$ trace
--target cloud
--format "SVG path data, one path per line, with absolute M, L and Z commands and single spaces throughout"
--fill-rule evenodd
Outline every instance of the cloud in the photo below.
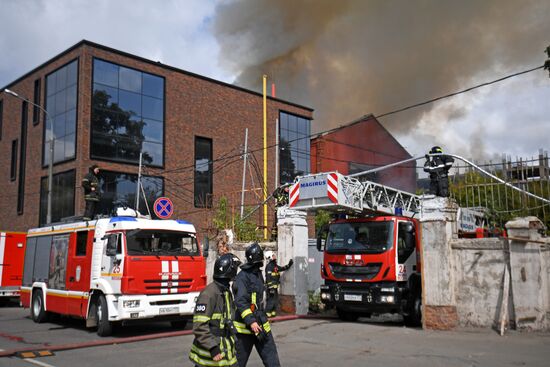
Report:
M 215 2 L 210 0 L 168 1 L 121 0 L 114 1 L 104 0 L 91 1 L 33 0 L 26 1 L 4 0 L 0 14 L 0 22 L 4 30 L 0 36 L 0 48 L 3 52 L 3 56 L 0 60 L 0 86 L 5 85 L 81 40 L 85 39 L 124 51 L 203 75 L 231 82 L 234 77 L 218 66 L 218 44 L 210 31 L 211 23 L 215 8 Z

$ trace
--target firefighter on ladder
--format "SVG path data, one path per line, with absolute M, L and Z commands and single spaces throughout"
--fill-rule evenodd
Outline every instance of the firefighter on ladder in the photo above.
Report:
M 277 263 L 277 253 L 270 251 L 266 251 L 266 259 L 269 261 L 265 268 L 266 294 L 266 313 L 268 317 L 276 317 L 276 310 L 278 303 L 278 293 L 280 282 L 280 273 L 287 270 L 291 267 L 293 263 L 292 258 L 286 266 L 279 266 Z
M 245 251 L 246 263 L 241 266 L 241 272 L 237 275 L 233 284 L 233 293 L 235 298 L 236 314 L 234 323 L 238 333 L 237 356 L 240 367 L 246 366 L 248 360 L 253 346 L 257 349 L 265 367 L 276 367 L 280 366 L 278 354 L 274 339 L 271 330 L 270 324 L 262 306 L 262 302 L 264 290 L 264 282 L 261 270 L 263 265 L 264 257 L 263 251 L 257 243 L 253 243 L 247 247 Z
M 426 161 L 424 165 L 424 171 L 429 173 L 430 181 L 430 192 L 436 196 L 447 197 L 449 196 L 449 190 L 448 173 L 454 161 L 453 157 L 441 154 L 444 151 L 438 146 L 434 146 L 426 156 Z M 429 154 L 439 154 L 437 155 L 431 155 Z
M 197 366 L 237 366 L 236 349 L 236 332 L 233 321 L 235 311 L 229 283 L 235 278 L 240 262 L 237 257 L 229 252 L 216 260 L 214 265 L 213 282 L 208 285 L 200 294 L 196 302 L 195 310 L 193 318 L 193 332 L 195 337 L 189 355 L 190 360 Z

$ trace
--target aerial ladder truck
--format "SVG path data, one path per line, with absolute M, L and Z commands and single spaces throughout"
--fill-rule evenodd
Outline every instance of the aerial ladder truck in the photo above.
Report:
M 417 325 L 421 324 L 421 276 L 419 224 L 415 216 L 420 213 L 421 205 L 420 196 L 369 181 L 361 181 L 359 177 L 346 176 L 336 172 L 306 175 L 298 178 L 289 190 L 289 208 L 315 213 L 319 209 L 334 212 L 336 219 L 318 231 L 317 242 L 317 249 L 324 252 L 321 273 L 324 280 L 320 295 L 323 303 L 335 307 L 340 318 L 347 321 L 354 321 L 361 316 L 369 316 L 373 313 L 401 313 L 408 324 Z

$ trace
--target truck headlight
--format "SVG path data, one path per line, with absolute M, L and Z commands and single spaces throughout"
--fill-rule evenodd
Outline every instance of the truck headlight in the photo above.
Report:
M 136 308 L 140 306 L 140 300 L 127 300 L 123 301 L 123 308 Z
M 331 294 L 329 293 L 321 293 L 321 299 L 326 301 L 330 301 L 331 299 Z
M 383 303 L 394 303 L 395 298 L 394 297 L 393 295 L 388 295 L 390 296 L 382 296 L 380 297 L 380 301 Z

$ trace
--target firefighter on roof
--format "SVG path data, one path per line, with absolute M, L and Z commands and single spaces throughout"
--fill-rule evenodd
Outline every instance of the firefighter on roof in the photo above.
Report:
M 279 266 L 277 263 L 277 253 L 270 251 L 266 253 L 266 257 L 269 261 L 265 268 L 265 278 L 267 290 L 266 291 L 266 313 L 268 317 L 276 317 L 276 310 L 278 302 L 278 292 L 280 281 L 280 273 L 287 270 L 291 267 L 293 263 L 292 258 L 286 266 Z
M 449 197 L 449 190 L 448 173 L 454 161 L 453 157 L 441 154 L 444 151 L 438 146 L 434 146 L 426 156 L 426 161 L 424 165 L 424 171 L 429 173 L 430 181 L 430 192 L 435 195 L 443 197 Z M 431 155 L 429 154 L 439 154 L 437 155 Z
M 208 285 L 200 294 L 197 300 L 193 320 L 193 332 L 195 337 L 189 355 L 190 360 L 197 366 L 237 366 L 236 349 L 236 331 L 232 321 L 234 317 L 234 305 L 229 286 L 229 282 L 235 278 L 240 262 L 237 257 L 229 252 L 216 260 L 214 267 L 213 282 Z
M 263 293 L 265 288 L 261 268 L 263 266 L 264 256 L 263 251 L 257 243 L 253 243 L 246 248 L 245 254 L 247 263 L 241 266 L 241 271 L 237 276 L 233 284 L 233 291 L 235 298 L 236 314 L 234 323 L 238 333 L 237 356 L 240 367 L 246 366 L 248 359 L 254 345 L 263 362 L 264 366 L 280 366 L 277 350 L 271 330 L 270 324 L 262 306 Z
M 99 180 L 98 175 L 100 170 L 97 165 L 92 165 L 86 175 L 82 181 L 82 186 L 84 189 L 84 196 L 86 205 L 85 210 L 84 216 L 83 220 L 90 220 L 94 219 L 96 212 L 96 203 L 100 201 L 99 186 Z

